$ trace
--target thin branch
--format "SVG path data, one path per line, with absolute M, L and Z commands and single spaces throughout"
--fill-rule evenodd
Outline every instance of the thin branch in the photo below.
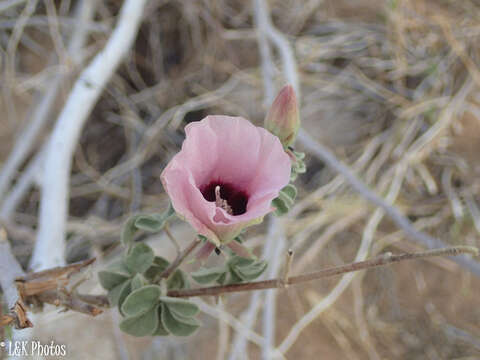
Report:
M 289 285 L 293 285 L 361 270 L 389 265 L 397 262 L 409 260 L 422 259 L 441 256 L 456 256 L 460 254 L 471 254 L 475 256 L 479 256 L 479 251 L 477 248 L 468 246 L 457 246 L 414 253 L 406 253 L 398 255 L 394 255 L 388 253 L 373 259 L 348 264 L 336 267 L 327 268 L 322 270 L 310 273 L 289 277 L 287 283 Z M 182 290 L 172 290 L 168 292 L 168 296 L 175 297 L 210 296 L 215 296 L 226 293 L 270 289 L 283 288 L 282 279 L 271 279 L 267 280 L 245 283 Z
M 169 277 L 181 264 L 188 255 L 199 245 L 201 241 L 199 237 L 195 237 L 195 238 L 182 252 L 178 254 L 174 261 L 161 273 L 158 275 L 159 279 L 165 278 L 169 278 Z
M 286 287 L 288 285 L 288 281 L 291 269 L 291 266 L 293 261 L 294 253 L 292 249 L 288 249 L 286 256 L 285 269 L 284 267 L 283 277 L 283 281 Z
M 359 179 L 355 175 L 348 167 L 338 160 L 330 150 L 321 144 L 317 142 L 304 131 L 300 130 L 299 135 L 299 139 L 306 150 L 325 162 L 331 167 L 343 175 L 349 184 L 365 198 L 380 208 L 404 231 L 406 235 L 427 247 L 432 249 L 445 247 L 444 242 L 425 233 L 416 230 L 406 218 L 402 215 L 398 209 L 384 201 L 381 197 L 371 190 Z M 451 259 L 476 275 L 480 277 L 480 263 L 462 256 Z
M 61 267 L 57 267 L 39 272 L 31 273 L 18 277 L 15 279 L 17 287 L 23 297 L 27 297 L 41 294 L 47 291 L 57 289 L 60 283 L 67 283 L 70 277 L 95 261 L 95 258 Z
M 75 149 L 82 129 L 93 107 L 101 95 L 102 91 L 133 43 L 141 22 L 146 0 L 126 0 L 122 6 L 117 25 L 105 47 L 79 76 L 58 119 L 49 142 L 46 157 L 40 206 L 39 225 L 38 235 L 33 254 L 31 264 L 33 269 L 44 268 L 64 263 L 64 257 L 65 243 L 64 239 L 68 209 L 69 178 L 72 160 L 72 155 Z
M 294 285 L 348 273 L 384 266 L 403 261 L 423 259 L 442 256 L 456 256 L 462 254 L 470 254 L 474 256 L 480 256 L 480 249 L 469 246 L 457 246 L 420 252 L 395 255 L 387 253 L 372 259 L 324 269 L 310 273 L 289 277 L 286 283 L 288 285 Z M 228 293 L 259 290 L 274 289 L 284 289 L 285 285 L 283 277 L 274 279 L 244 283 L 207 287 L 192 289 L 172 290 L 168 291 L 167 296 L 180 298 L 202 296 L 216 296 Z M 48 290 L 48 294 L 43 297 L 43 293 L 34 295 L 39 299 L 42 299 L 49 303 L 66 306 L 71 310 L 78 311 L 76 304 L 83 303 L 94 305 L 100 307 L 108 307 L 109 303 L 106 295 L 87 295 L 76 293 L 69 294 L 68 303 L 59 293 Z M 27 297 L 26 301 L 30 300 L 31 297 Z
M 79 297 L 74 294 L 71 294 L 59 291 L 46 291 L 36 296 L 36 300 L 45 303 L 51 304 L 57 307 L 63 307 L 66 309 L 81 313 L 95 317 L 104 311 L 90 303 L 84 301 Z

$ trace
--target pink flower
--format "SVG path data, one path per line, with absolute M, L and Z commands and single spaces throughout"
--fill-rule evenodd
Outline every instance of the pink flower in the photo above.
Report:
M 186 137 L 180 152 L 176 154 L 161 174 L 161 180 L 176 212 L 192 225 L 198 233 L 205 236 L 217 246 L 228 243 L 240 233 L 242 229 L 262 221 L 264 216 L 273 210 L 271 203 L 278 195 L 280 190 L 289 183 L 291 168 L 291 160 L 284 150 L 278 138 L 262 128 L 255 126 L 242 117 L 218 116 L 208 116 L 201 121 L 188 124 L 185 129 Z

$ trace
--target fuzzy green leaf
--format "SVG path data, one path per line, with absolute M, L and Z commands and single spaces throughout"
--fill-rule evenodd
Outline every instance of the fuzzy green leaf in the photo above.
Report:
M 166 330 L 162 323 L 161 316 L 162 311 L 162 307 L 161 304 L 157 306 L 158 312 L 159 323 L 156 330 L 153 335 L 156 336 L 167 336 L 170 334 L 168 330 Z
M 172 276 L 168 279 L 167 284 L 168 289 L 184 289 L 189 287 L 189 284 L 188 279 L 184 271 L 183 271 L 179 269 L 174 272 Z
M 228 272 L 227 274 L 226 272 L 222 274 L 216 281 L 218 284 L 222 285 L 226 283 Z
M 275 207 L 275 215 L 279 216 L 283 215 L 287 213 L 289 209 L 287 205 L 281 198 L 277 197 L 272 202 L 272 206 Z
M 262 261 L 251 265 L 243 267 L 237 267 L 236 269 L 236 273 L 240 277 L 245 281 L 251 281 L 257 278 L 264 272 L 267 267 L 267 262 L 263 261 Z
M 136 274 L 132 280 L 131 285 L 132 291 L 134 291 L 140 288 L 149 284 L 149 283 L 145 277 L 144 276 L 140 274 Z
M 134 224 L 137 229 L 143 230 L 152 233 L 156 233 L 162 230 L 166 223 L 169 218 L 175 214 L 175 210 L 173 208 L 171 203 L 168 208 L 165 212 L 161 213 L 151 214 L 138 215 L 135 220 Z
M 137 232 L 137 227 L 136 229 L 135 223 L 137 216 L 132 216 L 124 224 L 121 236 L 121 241 L 124 246 L 129 247 L 130 247 L 133 241 L 135 233 Z
M 304 152 L 300 152 L 296 151 L 293 150 L 292 152 L 295 156 L 297 159 L 302 160 L 305 158 L 305 154 Z
M 169 263 L 167 260 L 161 257 L 157 256 L 155 256 L 152 266 L 145 272 L 145 277 L 150 280 L 154 279 L 160 274 L 168 267 Z
M 138 243 L 132 248 L 130 252 L 128 252 L 125 259 L 125 263 L 128 269 L 133 272 L 138 273 L 144 273 L 153 263 L 155 256 L 152 249 L 148 245 L 144 243 Z
M 144 336 L 153 335 L 157 331 L 159 324 L 158 306 L 156 306 L 143 313 L 137 315 L 124 318 L 120 323 L 120 329 L 126 333 L 133 336 L 140 337 Z
M 159 300 L 164 303 L 168 307 L 170 311 L 181 316 L 188 317 L 192 317 L 196 315 L 199 311 L 198 306 L 186 300 L 172 297 L 162 296 Z
M 247 266 L 255 262 L 255 259 L 238 256 L 234 255 L 236 256 L 233 256 L 228 260 L 227 265 L 230 267 Z
M 188 336 L 194 333 L 195 331 L 201 325 L 193 318 L 186 318 L 173 314 L 165 304 L 162 304 L 161 317 L 162 323 L 165 329 L 174 335 L 179 336 Z
M 101 286 L 107 290 L 111 290 L 117 286 L 125 282 L 125 281 L 129 279 L 129 276 L 124 274 L 125 273 L 120 273 L 112 272 L 108 270 L 103 270 L 98 273 L 98 275 Z
M 216 267 L 212 268 L 201 268 L 195 272 L 190 274 L 193 279 L 198 283 L 201 284 L 207 284 L 211 282 L 216 281 L 220 276 L 226 272 L 226 269 L 223 267 Z
M 237 274 L 235 270 L 231 269 L 225 281 L 225 284 L 235 284 L 243 282 L 243 279 Z
M 281 194 L 286 197 L 291 198 L 289 199 L 295 200 L 295 199 L 297 195 L 297 190 L 295 186 L 291 184 L 286 185 L 281 191 Z
M 134 291 L 129 294 L 123 303 L 121 307 L 123 313 L 130 316 L 135 316 L 139 314 L 147 311 L 156 305 L 161 294 L 161 288 L 156 285 L 148 285 Z
M 132 281 L 128 280 L 123 283 L 118 285 L 111 290 L 109 291 L 107 296 L 110 304 L 112 307 L 118 305 L 119 309 L 121 308 L 121 305 L 125 299 L 131 291 L 131 282 Z

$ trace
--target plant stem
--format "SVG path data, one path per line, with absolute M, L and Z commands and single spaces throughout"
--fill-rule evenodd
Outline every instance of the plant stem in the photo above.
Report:
M 320 279 L 356 271 L 377 267 L 389 265 L 398 262 L 408 260 L 421 259 L 440 256 L 454 256 L 465 253 L 471 254 L 475 256 L 479 256 L 479 252 L 478 248 L 467 246 L 452 247 L 437 249 L 414 253 L 407 253 L 396 255 L 388 253 L 373 259 L 348 264 L 336 267 L 327 268 L 319 271 L 290 277 L 286 279 L 274 279 L 245 283 L 208 287 L 193 289 L 172 290 L 168 292 L 167 296 L 176 297 L 211 296 L 216 296 L 225 293 L 248 291 L 267 289 L 282 288 L 286 285 L 292 285 Z
M 195 238 L 183 251 L 179 253 L 173 262 L 159 275 L 159 279 L 165 278 L 169 278 L 169 277 L 181 264 L 188 255 L 199 245 L 201 241 L 200 238 L 196 237 Z

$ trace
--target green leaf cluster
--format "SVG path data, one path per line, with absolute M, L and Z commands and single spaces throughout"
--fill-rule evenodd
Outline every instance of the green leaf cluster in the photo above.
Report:
M 98 274 L 101 285 L 108 291 L 108 298 L 111 306 L 117 306 L 123 318 L 120 323 L 121 330 L 133 336 L 165 336 L 171 334 L 178 336 L 189 336 L 201 325 L 195 318 L 199 310 L 196 305 L 186 300 L 166 296 L 168 290 L 189 288 L 188 276 L 180 269 L 175 270 L 167 279 L 162 279 L 164 271 L 170 266 L 169 261 L 159 256 L 155 255 L 151 247 L 144 243 L 134 243 L 134 236 L 137 231 L 158 232 L 164 227 L 166 222 L 174 213 L 171 207 L 165 213 L 149 215 L 135 215 L 126 222 L 122 235 L 122 243 L 126 246 L 126 250 L 122 257 L 113 262 Z
M 186 300 L 166 296 L 162 296 L 162 291 L 160 286 L 156 285 L 146 285 L 132 291 L 125 299 L 121 307 L 121 311 L 124 317 L 120 323 L 120 329 L 126 333 L 136 337 L 149 336 L 165 336 L 171 334 L 178 336 L 187 336 L 192 334 L 201 325 L 195 318 L 199 311 L 198 306 Z
M 295 181 L 298 176 L 298 174 L 302 174 L 306 172 L 306 166 L 304 161 L 305 155 L 305 153 L 296 151 L 291 149 L 289 149 L 289 153 L 291 157 L 293 157 L 291 173 L 290 180 L 291 182 Z
M 291 170 L 290 183 L 286 186 L 280 191 L 279 196 L 272 201 L 272 205 L 275 209 L 275 215 L 280 216 L 286 214 L 290 209 L 293 205 L 297 195 L 297 191 L 296 187 L 291 183 L 295 181 L 299 174 L 306 172 L 306 166 L 303 159 L 304 159 L 305 155 L 304 153 L 295 151 L 290 147 L 287 152 L 292 159 L 292 166 Z
M 169 219 L 175 214 L 175 212 L 171 204 L 165 212 L 161 213 L 147 214 L 141 214 L 135 215 L 129 218 L 125 224 L 122 231 L 121 241 L 123 245 L 129 248 L 133 244 L 134 236 L 139 230 L 151 233 L 157 233 L 161 231 L 164 227 Z
M 207 284 L 215 282 L 221 285 L 238 283 L 255 280 L 257 278 L 264 272 L 267 266 L 267 262 L 263 261 L 258 261 L 251 258 L 246 258 L 234 255 L 222 266 L 207 268 L 201 268 L 195 272 L 190 274 L 195 281 L 200 284 Z

